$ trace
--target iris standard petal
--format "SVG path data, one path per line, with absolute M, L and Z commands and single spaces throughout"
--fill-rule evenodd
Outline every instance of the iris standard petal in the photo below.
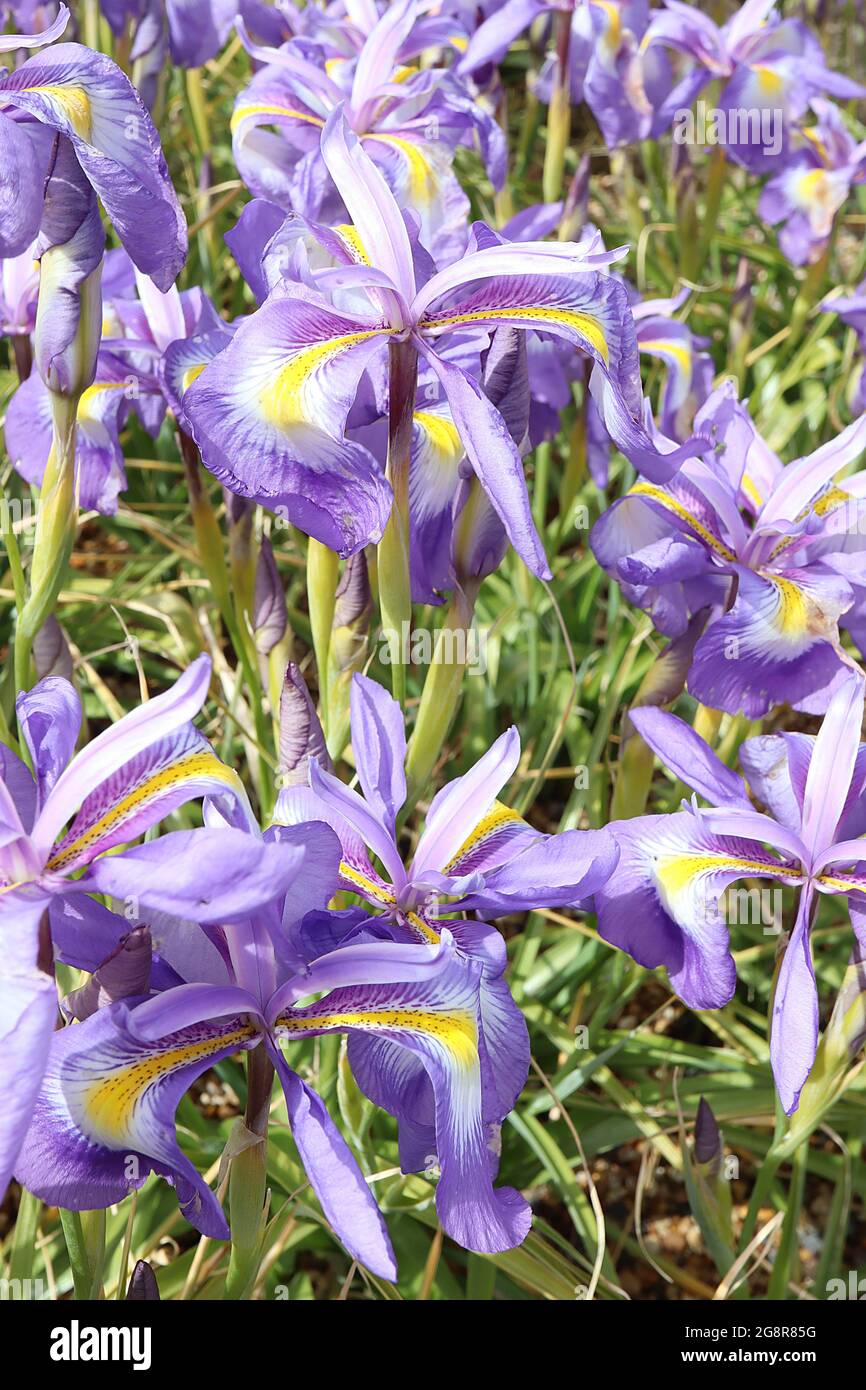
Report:
M 630 710 L 629 717 L 637 731 L 666 767 L 712 804 L 727 806 L 740 806 L 750 811 L 752 807 L 743 778 L 724 764 L 704 740 L 685 722 L 669 712 L 650 706 Z
M 808 886 L 801 894 L 796 922 L 786 947 L 775 988 L 770 1036 L 770 1052 L 775 1082 L 785 1114 L 790 1114 L 797 1108 L 800 1092 L 811 1070 L 817 1048 L 819 1016 L 817 987 L 811 957 L 809 928 L 813 899 L 812 889 Z
M 130 761 L 152 744 L 185 725 L 200 709 L 207 695 L 211 667 L 209 658 L 203 654 L 192 663 L 171 688 L 138 707 L 101 734 L 76 756 L 56 782 L 49 802 L 42 810 L 34 827 L 34 839 L 46 852 L 63 826 L 81 806 L 87 797 L 116 770 L 120 763 Z
M 60 677 L 47 677 L 30 690 L 19 695 L 16 701 L 16 710 L 29 751 L 37 782 L 39 807 L 43 806 L 53 787 L 73 756 L 81 725 L 82 711 L 78 694 L 70 682 Z
M 365 798 L 375 809 L 392 835 L 396 835 L 396 818 L 406 799 L 405 756 L 406 743 L 403 716 L 400 706 L 378 683 L 360 674 L 353 676 L 350 699 L 352 744 L 359 779 Z
M 412 877 L 420 877 L 428 870 L 442 870 L 460 853 L 465 853 L 467 839 L 492 810 L 498 794 L 516 770 L 520 755 L 520 738 L 516 727 L 511 726 L 468 772 L 446 784 L 432 800 L 411 868 Z

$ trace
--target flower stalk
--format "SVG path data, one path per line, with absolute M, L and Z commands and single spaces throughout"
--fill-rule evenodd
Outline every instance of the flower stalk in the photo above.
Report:
M 408 745 L 406 768 L 408 792 L 406 806 L 410 809 L 425 790 L 437 759 L 442 751 L 458 705 L 468 658 L 469 645 L 466 636 L 472 624 L 475 604 L 480 581 L 468 580 L 463 587 L 456 588 L 437 636 L 433 657 L 424 685 L 414 730 Z
M 42 485 L 27 600 L 19 610 L 15 647 L 15 673 L 17 690 L 29 689 L 31 682 L 31 656 L 34 639 L 43 623 L 53 610 L 64 578 L 76 531 L 77 507 L 75 464 L 78 394 L 68 396 L 52 393 L 53 441 Z
M 394 696 L 404 705 L 406 692 L 406 670 L 402 660 L 401 637 L 406 623 L 411 624 L 410 534 L 409 529 L 409 476 L 413 413 L 417 384 L 418 353 L 411 341 L 391 341 L 389 347 L 389 433 L 386 474 L 393 493 L 391 512 L 378 548 L 378 578 L 381 620 L 386 637 L 392 644 L 392 679 Z
M 547 138 L 543 174 L 543 198 L 545 202 L 554 202 L 562 196 L 566 155 L 570 138 L 571 122 L 571 102 L 569 64 L 572 14 L 570 10 L 563 10 L 556 15 L 556 48 L 555 71 L 547 122 Z
M 307 553 L 307 588 L 308 606 L 316 664 L 318 674 L 320 717 L 324 732 L 328 734 L 330 705 L 328 684 L 329 662 L 329 651 L 339 577 L 339 566 L 338 557 L 332 549 L 311 537 L 309 541 Z
M 267 1133 L 274 1068 L 264 1047 L 258 1046 L 248 1054 L 248 1090 L 244 1121 L 247 1143 L 232 1157 L 229 1185 L 231 1224 L 231 1249 L 225 1294 L 228 1299 L 245 1300 L 251 1297 L 259 1271 L 267 1214 Z

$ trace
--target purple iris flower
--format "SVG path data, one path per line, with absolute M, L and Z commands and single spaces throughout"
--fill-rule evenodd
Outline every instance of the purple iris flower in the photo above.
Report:
M 330 547 L 348 554 L 382 535 L 390 503 L 389 489 L 369 451 L 345 438 L 346 422 L 365 375 L 382 380 L 388 344 L 408 341 L 437 376 L 470 464 L 495 507 L 514 547 L 535 574 L 550 574 L 531 513 L 520 454 L 502 418 L 473 378 L 437 350 L 443 337 L 466 329 L 491 331 L 503 325 L 560 336 L 594 362 L 590 384 L 610 433 L 633 462 L 651 477 L 668 479 L 685 459 L 707 446 L 704 440 L 657 444 L 645 429 L 633 323 L 622 287 L 603 270 L 618 254 L 604 252 L 599 243 L 506 243 L 482 223 L 475 224 L 469 252 L 459 261 L 436 274 L 417 238 L 417 222 L 404 218 L 383 177 L 337 111 L 327 120 L 321 153 L 354 221 L 346 228 L 314 227 L 321 269 L 300 245 L 307 283 L 286 277 L 190 386 L 181 403 L 205 465 L 234 492 L 286 510 L 290 520 Z
M 780 19 L 774 12 L 774 0 L 746 0 L 721 28 L 701 10 L 677 0 L 665 0 L 665 8 L 653 12 L 641 45 L 643 51 L 660 44 L 692 58 L 694 64 L 657 110 L 652 135 L 662 134 L 677 113 L 688 107 L 710 81 L 722 81 L 717 114 L 722 117 L 718 142 L 732 159 L 755 172 L 778 169 L 787 156 L 791 126 L 804 115 L 812 98 L 825 93 L 844 99 L 864 97 L 866 87 L 828 69 L 820 44 L 800 19 Z
M 543 835 L 497 798 L 519 764 L 520 744 L 516 729 L 507 730 L 468 772 L 447 784 L 433 799 L 411 863 L 406 867 L 398 843 L 396 821 L 406 797 L 404 725 L 399 705 L 377 683 L 356 674 L 351 689 L 351 732 L 360 792 L 347 787 L 313 757 L 309 762 L 309 786 L 294 785 L 280 793 L 274 817 L 290 826 L 321 819 L 334 827 L 342 846 L 340 885 L 366 902 L 368 911 L 313 915 L 301 923 L 292 940 L 307 960 L 338 944 L 377 937 L 399 943 L 437 945 L 450 936 L 467 982 L 472 980 L 482 1061 L 481 1119 L 495 1133 L 515 1103 L 529 1068 L 526 1026 L 505 982 L 506 953 L 503 939 L 487 919 L 544 906 L 573 905 L 599 889 L 615 869 L 617 850 L 606 831 L 569 831 L 556 835 Z M 439 1211 L 444 1227 L 470 1248 L 502 1249 L 523 1239 L 529 1214 L 513 1194 L 493 1204 L 477 1173 L 464 1175 L 474 1194 L 460 1203 L 453 1182 L 452 1130 L 443 1133 L 436 1073 L 369 1039 L 350 1038 L 349 1059 L 362 1090 L 399 1119 L 401 1164 L 406 1172 L 423 1169 L 436 1154 L 447 1186 L 439 1194 Z
M 856 142 L 848 131 L 838 109 L 831 103 L 813 97 L 811 105 L 818 119 L 814 126 L 804 127 L 798 132 L 806 146 L 792 155 L 785 169 L 768 182 L 761 192 L 758 213 L 770 224 L 783 223 L 778 236 L 781 249 L 794 265 L 815 263 L 828 247 L 836 214 L 846 201 L 852 187 L 866 182 L 866 141 Z
M 589 541 L 600 564 L 618 581 L 629 599 L 650 612 L 659 631 L 672 638 L 684 632 L 692 615 L 706 609 L 707 624 L 694 649 L 688 680 L 689 693 L 709 706 L 757 719 L 782 702 L 809 713 L 823 713 L 831 696 L 854 664 L 839 643 L 840 618 L 860 645 L 866 638 L 862 623 L 863 587 L 866 582 L 866 472 L 835 480 L 866 449 L 866 415 L 811 454 L 784 466 L 760 436 L 730 383 L 715 391 L 696 418 L 696 430 L 713 430 L 719 451 L 714 461 L 689 461 L 672 481 L 661 488 L 641 480 L 607 510 L 594 527 Z
M 696 802 L 677 813 L 615 822 L 609 827 L 621 850 L 616 873 L 595 897 L 600 934 L 648 968 L 664 965 L 677 992 L 692 1009 L 722 1008 L 734 994 L 735 973 L 723 903 L 724 891 L 743 876 L 800 887 L 797 914 L 776 981 L 770 1039 L 771 1060 L 779 1096 L 788 1115 L 795 1109 L 814 1060 L 818 1033 L 818 999 L 810 948 L 810 929 L 818 894 L 846 895 L 854 929 L 862 943 L 866 929 L 866 839 L 866 745 L 861 744 L 864 697 L 863 677 L 851 673 L 833 696 L 817 737 L 785 732 L 748 739 L 740 748 L 740 761 L 753 796 L 768 809 L 763 814 L 754 809 L 744 778 L 724 765 L 693 729 L 671 714 L 648 707 L 629 712 L 636 729 L 669 769 L 709 803 L 711 809 L 699 809 Z
M 174 1184 L 184 1215 L 206 1235 L 226 1240 L 230 1233 L 217 1198 L 176 1144 L 173 1115 L 180 1097 L 198 1075 L 225 1056 L 263 1044 L 281 1077 L 294 1139 L 327 1217 L 352 1254 L 384 1278 L 395 1278 L 393 1253 L 378 1210 L 358 1166 L 319 1097 L 284 1063 L 278 1041 L 326 1030 L 327 1025 L 307 1027 L 296 1000 L 325 989 L 353 995 L 346 1011 L 369 1007 L 372 985 L 398 980 L 403 991 L 447 968 L 447 942 L 438 951 L 362 945 L 333 955 L 299 973 L 279 969 L 278 954 L 284 920 L 326 901 L 335 884 L 340 847 L 331 829 L 321 824 L 290 830 L 278 828 L 262 837 L 250 822 L 245 830 L 211 830 L 210 835 L 236 837 L 234 869 L 265 854 L 281 866 L 268 894 L 246 904 L 213 895 L 195 923 L 173 917 L 171 891 L 164 891 L 151 916 L 156 925 L 129 931 L 130 923 L 87 901 L 63 937 L 65 959 L 93 968 L 93 937 L 118 942 L 93 975 L 100 986 L 66 1000 L 66 1010 L 84 1020 L 55 1034 L 34 1115 L 16 1164 L 16 1176 L 34 1193 L 73 1210 L 97 1209 L 123 1199 L 154 1171 Z M 155 874 L 144 855 L 124 877 L 125 896 L 138 898 L 140 884 Z M 136 965 L 118 977 L 118 964 L 134 943 Z M 314 1007 L 316 1015 L 340 1012 L 331 1006 L 332 995 Z M 122 1102 L 116 1103 L 118 1078 L 126 1077 Z M 147 960 L 147 941 L 156 949 Z
M 376 27 L 392 5 L 390 0 L 330 0 L 325 6 L 307 5 L 300 8 L 288 0 L 280 6 L 281 38 L 297 37 L 311 39 L 327 46 L 334 56 L 352 58 L 361 52 Z M 466 46 L 470 30 L 476 25 L 479 13 L 489 8 L 490 0 L 478 5 L 461 0 L 445 0 L 434 5 L 422 4 L 398 51 L 399 63 L 405 65 L 437 48 L 459 51 Z M 262 32 L 267 23 L 265 6 L 258 0 L 241 0 L 240 11 L 245 23 L 255 32 Z M 276 30 L 272 20 L 268 28 Z
M 67 150 L 81 172 L 81 180 L 99 196 L 114 227 L 135 264 L 162 289 L 168 290 L 184 263 L 187 246 L 185 221 L 171 183 L 155 127 L 128 79 L 110 59 L 77 44 L 59 44 L 45 54 L 32 57 L 12 72 L 4 72 L 0 84 L 0 255 L 17 256 L 33 242 L 43 223 L 46 178 Z M 62 32 L 69 15 L 64 5 L 56 23 L 39 36 L 22 40 L 30 47 L 49 42 Z M 6 50 L 21 46 L 22 36 L 4 36 L 0 43 Z M 67 172 L 70 202 L 80 196 L 77 180 Z
M 133 411 L 151 436 L 156 437 L 174 396 L 163 375 L 167 349 L 177 342 L 181 351 L 188 338 L 221 332 L 222 324 L 207 296 L 198 288 L 180 293 L 173 285 L 164 294 L 133 266 L 126 252 L 119 248 L 106 254 L 102 283 L 102 335 L 93 381 L 82 393 L 77 405 L 76 472 L 80 505 L 111 516 L 127 483 L 120 432 Z M 6 448 L 17 472 L 32 484 L 41 484 L 53 441 L 51 396 L 40 376 L 33 373 L 10 399 L 5 422 Z
M 436 1205 L 444 1230 L 470 1250 L 510 1249 L 525 1237 L 531 1213 L 518 1192 L 493 1187 L 499 1128 L 523 1086 L 528 1068 L 528 1034 L 504 981 L 505 945 L 491 926 L 458 915 L 469 909 L 499 915 L 547 903 L 568 904 L 599 889 L 616 863 L 616 847 L 605 831 L 542 836 L 495 799 L 520 754 L 515 730 L 506 733 L 473 770 L 444 789 L 434 801 L 412 867 L 404 871 L 396 843 L 396 816 L 405 797 L 403 722 L 398 706 L 376 683 L 356 676 L 352 693 L 352 736 L 364 798 L 347 788 L 314 759 L 324 746 L 308 698 L 289 674 L 290 711 L 281 734 L 281 761 L 295 784 L 281 793 L 274 826 L 261 837 L 244 806 L 208 807 L 206 823 L 242 825 L 251 848 L 264 842 L 294 856 L 295 876 L 270 905 L 251 914 L 223 912 L 217 895 L 197 918 L 207 930 L 192 937 L 165 914 L 150 928 L 160 967 L 147 999 L 117 996 L 119 924 L 113 935 L 101 915 L 93 930 L 69 929 L 64 939 L 65 957 L 93 968 L 93 934 L 111 943 L 95 985 L 68 1007 L 85 1021 L 55 1037 L 48 1072 L 16 1173 L 38 1195 L 77 1210 L 119 1200 L 152 1169 L 174 1180 L 186 1215 L 207 1235 L 228 1235 L 213 1195 L 175 1146 L 172 1117 L 180 1096 L 194 1078 L 222 1056 L 263 1043 L 283 1083 L 294 1138 L 328 1219 L 351 1253 L 379 1273 L 393 1278 L 393 1257 L 370 1193 L 320 1100 L 283 1061 L 280 1045 L 326 1032 L 347 1032 L 352 1069 L 367 1095 L 399 1118 L 401 1163 L 407 1172 L 440 1168 Z M 158 841 L 116 867 L 112 891 L 130 901 L 153 875 L 146 858 Z M 326 905 L 339 886 L 366 900 L 375 911 L 326 912 Z M 127 1102 L 115 1106 L 116 1077 L 133 1069 L 137 1080 Z M 171 886 L 151 901 L 164 914 L 171 913 Z M 363 845 L 368 840 L 389 878 L 378 875 Z M 309 788 L 295 781 L 302 765 L 308 764 Z M 130 1182 L 129 1155 L 142 1160 Z M 304 1006 L 302 999 L 328 990 L 326 997 Z
M 640 44 L 651 14 L 646 0 L 508 0 L 479 25 L 457 67 L 461 75 L 479 74 L 491 63 L 498 64 L 509 50 L 514 40 L 541 16 L 561 17 L 569 27 L 566 60 L 569 92 L 572 102 L 586 101 L 597 120 L 606 145 L 610 148 L 648 136 L 655 109 L 668 93 L 671 83 L 669 65 L 663 53 L 642 51 Z M 549 59 L 539 77 L 539 95 L 548 102 L 554 73 L 561 58 L 562 38 L 557 36 L 557 56 Z
M 238 871 L 243 833 L 234 829 L 180 831 L 120 854 L 105 853 L 132 841 L 189 799 L 210 794 L 229 807 L 246 808 L 246 796 L 237 774 L 223 764 L 190 721 L 207 697 L 210 661 L 200 656 L 169 690 L 133 711 L 74 755 L 81 719 L 81 705 L 70 682 L 51 676 L 18 698 L 18 714 L 35 776 L 8 748 L 0 750 L 0 917 L 4 947 L 0 971 L 0 1023 L 6 1067 L 5 1104 L 0 1125 L 0 1192 L 4 1191 L 40 1082 L 56 1012 L 56 991 L 50 974 L 56 935 L 79 910 L 88 911 L 88 893 L 108 893 L 122 900 L 131 894 L 142 908 L 167 909 L 190 920 L 206 920 L 217 897 L 228 913 L 245 911 L 274 896 L 291 865 L 281 848 L 262 844 L 244 851 L 244 873 Z
M 345 205 L 333 183 L 321 151 L 321 132 L 328 118 L 337 107 L 383 174 L 401 207 L 411 208 L 421 220 L 421 239 L 438 264 L 447 264 L 464 251 L 469 221 L 469 202 L 452 170 L 457 145 L 478 143 L 494 188 L 502 187 L 506 166 L 505 138 L 497 123 L 452 73 L 441 67 L 419 67 L 408 60 L 416 48 L 411 36 L 419 20 L 418 0 L 396 0 L 375 23 L 356 55 L 336 57 L 331 43 L 296 39 L 281 49 L 261 48 L 249 42 L 241 23 L 239 29 L 253 55 L 267 64 L 237 98 L 232 119 L 233 151 L 239 173 L 254 194 L 328 225 L 348 221 Z M 277 128 L 279 139 L 265 131 L 269 125 Z

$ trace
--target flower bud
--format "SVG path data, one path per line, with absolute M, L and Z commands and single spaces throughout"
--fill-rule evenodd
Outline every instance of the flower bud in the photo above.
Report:
M 46 188 L 43 221 L 34 252 L 40 263 L 40 284 L 35 330 L 35 363 L 46 386 L 53 395 L 76 399 L 94 380 L 102 323 L 101 275 L 105 238 L 95 193 L 82 171 L 70 142 L 64 137 L 56 138 Z
M 305 785 L 308 780 L 308 763 L 311 756 L 329 770 L 332 765 L 327 750 L 323 731 L 304 679 L 296 664 L 290 662 L 286 670 L 280 703 L 279 750 L 279 768 L 284 786 Z
M 287 629 L 288 619 L 284 591 L 270 541 L 263 535 L 256 569 L 252 619 L 252 623 L 256 647 L 262 655 L 267 655 L 282 639 Z

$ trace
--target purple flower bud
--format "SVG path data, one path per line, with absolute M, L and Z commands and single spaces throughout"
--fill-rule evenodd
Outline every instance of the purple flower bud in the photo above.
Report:
M 366 633 L 372 605 L 372 599 L 365 553 L 361 551 L 348 559 L 336 589 L 330 653 L 332 667 L 336 676 L 346 670 L 357 669 L 366 647 Z
M 128 1285 L 126 1296 L 126 1301 L 160 1301 L 160 1296 L 157 1281 L 152 1268 L 146 1260 L 138 1260 L 135 1266 Z
M 40 262 L 40 285 L 35 332 L 35 362 L 47 389 L 58 395 L 77 397 L 93 382 L 101 334 L 102 304 L 100 282 L 105 239 L 95 193 L 83 172 L 68 138 L 57 136 L 47 182 L 41 230 L 34 251 Z
M 73 677 L 73 657 L 65 633 L 54 615 L 49 615 L 37 634 L 33 644 L 33 658 L 39 680 L 47 676 L 60 676 L 71 682 Z
M 152 960 L 152 945 L 150 929 L 146 926 L 136 928 L 123 938 L 119 944 L 84 985 L 63 999 L 63 1009 L 68 1017 L 81 1021 L 107 1005 L 122 999 L 147 995 L 149 991 Z
M 718 1164 L 722 1150 L 722 1140 L 720 1131 L 711 1107 L 704 1097 L 701 1097 L 696 1114 L 694 1145 L 695 1160 L 701 1164 Z
M 263 536 L 256 572 L 253 609 L 253 628 L 257 650 L 263 655 L 267 655 L 284 636 L 288 622 L 284 592 L 278 569 L 269 540 Z
M 306 684 L 297 665 L 288 663 L 280 703 L 279 768 L 285 786 L 306 784 L 308 760 L 312 755 L 322 766 L 330 769 L 332 765 L 326 748 L 324 734 Z

